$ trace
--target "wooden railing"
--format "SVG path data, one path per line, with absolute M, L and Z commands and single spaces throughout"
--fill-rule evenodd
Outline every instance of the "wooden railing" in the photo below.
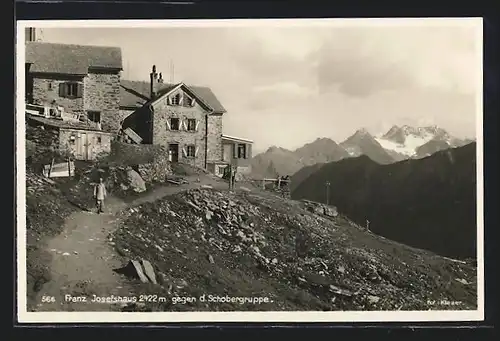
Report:
M 261 183 L 261 187 L 264 189 L 266 188 L 266 184 L 269 183 L 274 183 L 277 187 L 278 189 L 283 187 L 283 185 L 287 185 L 292 181 L 289 179 L 283 179 L 279 178 L 275 179 L 269 178 L 264 178 L 259 180 L 255 179 L 254 180 L 254 181 L 258 181 Z
M 65 121 L 79 121 L 81 115 L 70 112 L 66 112 L 63 107 L 58 106 L 58 107 L 48 105 L 42 106 L 44 105 L 26 104 L 26 112 L 32 115 L 39 116 L 46 118 L 51 118 L 53 117 L 61 119 Z
M 55 161 L 53 158 L 50 165 L 45 165 L 43 171 L 43 175 L 48 178 L 61 177 L 70 177 L 74 176 L 75 170 L 75 166 L 74 161 L 68 158 L 66 162 L 59 163 L 55 163 Z

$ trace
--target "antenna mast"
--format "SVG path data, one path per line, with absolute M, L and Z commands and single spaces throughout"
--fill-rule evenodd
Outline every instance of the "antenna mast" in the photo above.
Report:
M 174 84 L 175 79 L 174 75 L 175 69 L 174 64 L 172 58 L 170 61 L 170 83 Z

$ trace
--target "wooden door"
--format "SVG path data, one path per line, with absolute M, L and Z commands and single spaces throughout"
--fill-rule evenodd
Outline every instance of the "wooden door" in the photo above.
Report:
M 96 142 L 97 137 L 92 134 L 88 133 L 85 133 L 86 137 L 86 160 L 93 160 L 94 155 L 93 150 L 93 148 Z
M 84 160 L 85 155 L 84 152 L 84 141 L 81 132 L 77 132 L 76 134 L 75 147 L 75 158 L 79 160 Z
M 90 148 L 89 149 L 88 137 L 87 133 L 83 132 L 79 132 L 77 133 L 76 146 L 76 153 L 75 157 L 80 160 L 88 160 L 89 158 L 88 152 Z

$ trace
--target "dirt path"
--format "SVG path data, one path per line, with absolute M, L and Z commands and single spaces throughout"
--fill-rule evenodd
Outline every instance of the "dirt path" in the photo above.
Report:
M 222 188 L 228 185 L 209 177 L 203 177 L 200 182 L 196 182 L 194 177 L 187 185 L 160 187 L 128 204 L 114 197 L 109 197 L 106 202 L 105 213 L 101 214 L 82 211 L 74 213 L 67 218 L 62 233 L 50 240 L 47 244 L 47 250 L 52 254 L 51 273 L 51 281 L 45 284 L 39 293 L 36 311 L 109 311 L 118 310 L 120 306 L 107 303 L 93 302 L 95 293 L 98 297 L 121 296 L 129 296 L 131 291 L 122 277 L 112 270 L 126 265 L 112 248 L 112 241 L 108 240 L 108 236 L 118 225 L 118 213 L 125 208 L 156 200 L 167 195 L 174 194 L 192 188 L 197 188 L 203 185 L 210 185 L 217 188 Z

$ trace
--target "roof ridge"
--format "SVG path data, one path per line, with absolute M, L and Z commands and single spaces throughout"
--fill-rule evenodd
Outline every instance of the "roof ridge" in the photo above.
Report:
M 137 98 L 141 98 L 141 100 L 145 100 L 145 97 L 149 97 L 149 86 L 150 82 L 146 80 L 134 80 L 121 78 L 120 82 L 122 93 L 121 105 L 136 107 L 137 105 Z M 175 83 L 168 83 L 162 83 L 161 91 L 166 90 L 171 87 L 174 87 L 182 83 L 197 97 L 199 97 L 205 104 L 214 109 L 215 112 L 220 113 L 224 113 L 227 111 L 215 95 L 210 86 L 192 85 L 183 82 Z M 139 96 L 133 92 L 142 94 Z M 148 102 L 145 102 L 140 105 L 143 105 Z
M 182 83 L 183 84 L 188 87 L 192 87 L 205 88 L 211 89 L 211 87 L 207 85 L 199 85 L 186 83 L 181 81 L 182 82 L 177 82 L 173 83 L 167 82 L 161 83 L 162 85 L 167 86 L 176 86 Z M 120 81 L 121 83 L 122 81 L 127 82 L 139 83 L 148 84 L 149 86 L 150 81 L 146 80 L 133 80 L 125 79 L 121 78 Z

